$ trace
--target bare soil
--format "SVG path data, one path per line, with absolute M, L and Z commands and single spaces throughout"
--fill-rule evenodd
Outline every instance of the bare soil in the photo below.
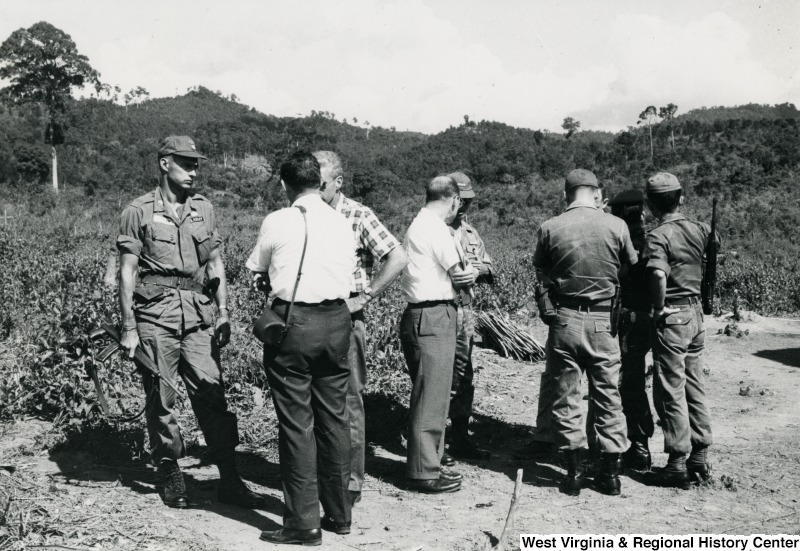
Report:
M 418 495 L 404 490 L 404 451 L 399 437 L 372 447 L 367 464 L 368 475 L 362 502 L 354 509 L 353 531 L 348 537 L 324 533 L 324 548 L 334 550 L 479 550 L 496 543 L 506 519 L 516 471 L 525 470 L 510 540 L 512 550 L 518 547 L 519 533 L 638 533 L 661 534 L 712 533 L 800 533 L 800 321 L 760 317 L 755 322 L 739 324 L 750 333 L 740 339 L 716 334 L 727 322 L 709 319 L 706 361 L 715 442 L 710 456 L 714 466 L 712 482 L 687 491 L 649 487 L 626 475 L 622 479 L 622 496 L 608 497 L 586 488 L 577 499 L 558 492 L 557 481 L 564 471 L 556 464 L 515 460 L 511 451 L 527 441 L 535 418 L 541 365 L 515 362 L 484 350 L 476 350 L 477 377 L 475 438 L 492 452 L 491 460 L 457 465 L 465 480 L 461 492 L 437 496 Z M 281 526 L 281 495 L 277 459 L 272 449 L 239 452 L 243 474 L 253 488 L 270 496 L 269 511 L 248 511 L 222 505 L 215 500 L 217 471 L 198 453 L 182 461 L 195 507 L 181 511 L 164 508 L 156 489 L 154 472 L 138 459 L 113 459 L 114 437 L 96 439 L 79 449 L 50 452 L 43 448 L 50 425 L 29 419 L 1 428 L 0 483 L 15 496 L 13 513 L 0 528 L 0 537 L 27 529 L 26 544 L 44 547 L 62 545 L 74 549 L 159 549 L 242 550 L 275 548 L 258 540 L 259 532 Z M 658 427 L 650 448 L 659 453 L 663 440 Z M 667 455 L 654 452 L 654 465 L 664 464 Z M 534 328 L 535 338 L 545 341 L 544 327 Z

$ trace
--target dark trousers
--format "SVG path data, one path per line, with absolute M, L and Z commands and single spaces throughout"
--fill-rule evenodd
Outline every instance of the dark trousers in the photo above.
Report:
M 300 530 L 320 528 L 320 501 L 326 514 L 338 522 L 349 522 L 351 518 L 348 484 L 350 476 L 350 445 L 349 420 L 346 405 L 349 371 L 347 358 L 351 331 L 350 315 L 346 306 L 342 304 L 310 306 L 295 305 L 292 310 L 288 335 L 279 350 L 264 347 L 265 366 L 279 424 L 279 454 L 285 506 L 283 527 Z M 272 306 L 279 315 L 284 316 L 286 304 Z
M 647 312 L 637 312 L 625 310 L 619 338 L 621 351 L 620 392 L 624 414 L 626 419 L 628 437 L 631 441 L 644 438 L 652 438 L 654 431 L 654 424 L 646 390 L 646 364 L 645 357 L 650 348 L 652 325 L 651 318 Z
M 178 375 L 182 378 L 191 404 L 213 460 L 218 461 L 222 454 L 231 453 L 239 442 L 236 415 L 227 409 L 224 387 L 219 362 L 219 351 L 213 343 L 213 334 L 209 327 L 195 327 L 187 331 L 170 329 L 142 320 L 137 325 L 141 349 L 158 367 L 162 379 L 156 388 L 155 377 L 142 368 L 144 389 L 148 396 L 155 393 L 148 401 L 145 413 L 150 442 L 152 459 L 156 462 L 162 459 L 177 459 L 185 456 L 185 447 L 174 411 L 176 393 L 162 380 L 167 379 L 177 387 Z
M 361 310 L 351 315 L 351 323 L 352 329 L 348 359 L 350 370 L 347 398 L 347 407 L 349 415 L 350 425 L 351 465 L 349 488 L 352 491 L 361 491 L 365 476 L 365 415 L 363 395 L 367 380 L 365 331 L 364 312 Z
M 708 407 L 705 394 L 703 353 L 705 338 L 704 320 L 701 305 L 680 306 L 680 311 L 663 317 L 656 323 L 653 344 L 654 368 L 654 405 L 661 421 L 665 442 L 664 451 L 668 453 L 689 453 L 693 447 L 707 447 L 713 443 Z
M 457 323 L 457 312 L 454 305 L 441 304 L 427 307 L 408 306 L 402 316 L 400 326 L 401 342 L 413 385 L 410 403 L 410 421 L 407 456 L 407 476 L 412 479 L 438 479 L 441 459 L 444 449 L 445 428 L 447 419 L 450 389 L 452 385 Z
M 449 416 L 454 423 L 467 423 L 471 417 L 474 398 L 474 387 L 473 383 L 474 373 L 472 359 L 472 353 L 474 338 L 474 319 L 472 305 L 463 305 L 458 307 L 457 316 L 457 331 L 452 386 L 451 390 Z

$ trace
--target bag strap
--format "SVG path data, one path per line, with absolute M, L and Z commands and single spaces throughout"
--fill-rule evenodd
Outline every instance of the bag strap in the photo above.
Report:
M 295 301 L 295 299 L 302 273 L 302 269 L 308 241 L 308 228 L 305 207 L 298 205 L 294 206 L 302 213 L 304 224 L 304 242 L 300 262 L 298 269 L 296 280 L 290 304 L 286 311 L 284 319 L 286 325 L 284 332 L 288 331 L 288 322 L 291 310 Z

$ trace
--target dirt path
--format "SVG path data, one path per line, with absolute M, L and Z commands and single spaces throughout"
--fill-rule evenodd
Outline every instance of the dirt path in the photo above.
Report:
M 560 466 L 515 460 L 509 451 L 524 443 L 534 422 L 541 365 L 521 364 L 482 350 L 477 352 L 476 437 L 493 452 L 492 461 L 457 465 L 465 478 L 463 491 L 442 496 L 424 496 L 403 491 L 404 456 L 400 444 L 374 448 L 374 455 L 368 458 L 368 476 L 363 500 L 354 511 L 354 531 L 348 536 L 324 535 L 324 548 L 334 550 L 482 550 L 488 541 L 495 543 L 504 524 L 517 467 L 525 471 L 511 547 L 516 548 L 519 533 L 731 533 L 800 533 L 800 321 L 765 319 L 741 326 L 751 334 L 739 339 L 714 334 L 722 323 L 709 321 L 707 369 L 715 443 L 711 457 L 714 465 L 713 483 L 688 491 L 652 488 L 624 476 L 621 497 L 606 497 L 588 488 L 577 499 L 562 495 L 557 488 Z M 185 511 L 165 510 L 155 490 L 153 473 L 144 467 L 105 466 L 92 450 L 49 455 L 37 450 L 31 435 L 48 429 L 40 422 L 26 422 L 7 428 L 0 446 L 0 465 L 16 464 L 16 473 L 0 472 L 16 482 L 19 498 L 61 500 L 73 508 L 62 512 L 71 519 L 67 527 L 58 525 L 65 545 L 78 549 L 209 549 L 240 550 L 276 548 L 258 541 L 259 531 L 280 526 L 281 496 L 276 458 L 265 454 L 242 454 L 243 470 L 251 485 L 272 497 L 269 511 L 241 511 L 215 502 L 215 469 L 192 456 L 183 461 L 196 507 Z M 650 447 L 660 451 L 663 439 L 658 428 Z M 662 465 L 667 456 L 656 452 L 653 464 Z M 92 537 L 93 531 L 107 534 L 99 541 Z M 533 330 L 543 342 L 543 327 Z

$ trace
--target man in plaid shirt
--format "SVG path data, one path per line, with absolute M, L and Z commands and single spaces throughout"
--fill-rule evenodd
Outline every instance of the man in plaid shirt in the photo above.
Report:
M 367 377 L 365 331 L 363 307 L 388 288 L 400 274 L 409 261 L 401 244 L 385 227 L 371 209 L 344 196 L 341 192 L 343 180 L 342 162 L 336 153 L 329 151 L 318 151 L 313 153 L 321 167 L 322 183 L 320 189 L 323 200 L 351 222 L 356 242 L 356 266 L 351 287 L 351 293 L 347 303 L 351 313 L 352 331 L 349 355 L 350 373 L 347 401 L 350 419 L 351 437 L 351 475 L 349 488 L 353 505 L 360 500 L 364 476 L 365 454 L 365 417 L 363 395 Z M 380 269 L 370 281 L 376 260 L 382 262 Z

